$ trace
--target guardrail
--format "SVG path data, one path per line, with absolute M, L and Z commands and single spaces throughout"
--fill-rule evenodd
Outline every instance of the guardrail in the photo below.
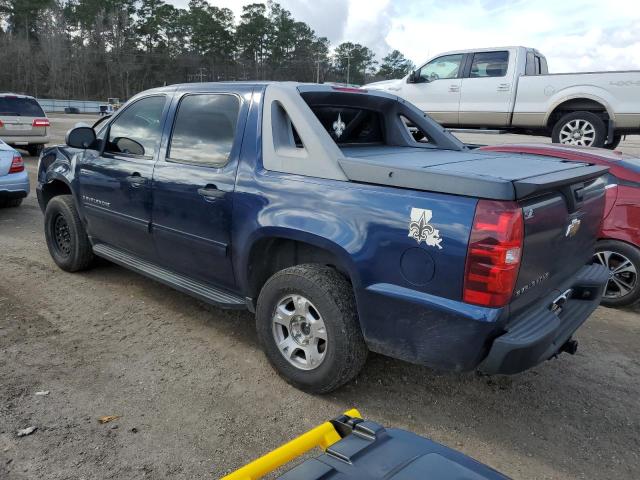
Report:
M 65 112 L 65 109 L 70 108 L 77 109 L 77 113 L 85 113 L 100 114 L 100 105 L 106 105 L 108 102 L 88 101 L 72 100 L 46 99 L 38 98 L 37 100 L 44 110 L 46 112 Z

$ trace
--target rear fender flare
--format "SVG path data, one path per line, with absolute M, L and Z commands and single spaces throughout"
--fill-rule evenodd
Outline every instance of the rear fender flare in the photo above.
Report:
M 572 100 L 583 99 L 591 100 L 600 104 L 604 107 L 610 120 L 615 121 L 615 113 L 612 104 L 613 99 L 607 91 L 599 87 L 583 86 L 576 86 L 556 92 L 549 100 L 547 110 L 543 125 L 547 125 L 551 116 L 559 105 L 565 102 Z
M 305 243 L 328 252 L 339 262 L 339 266 L 348 276 L 354 288 L 354 295 L 361 284 L 360 276 L 350 254 L 344 247 L 332 240 L 312 232 L 287 227 L 265 226 L 253 232 L 246 242 L 242 252 L 238 254 L 238 258 L 242 259 L 237 267 L 236 274 L 238 278 L 239 284 L 244 292 L 249 292 L 250 279 L 248 274 L 249 270 L 249 261 L 253 247 L 260 241 L 271 238 L 276 239 L 290 240 Z

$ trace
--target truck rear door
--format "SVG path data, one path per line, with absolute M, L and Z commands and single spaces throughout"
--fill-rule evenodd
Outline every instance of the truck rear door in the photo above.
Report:
M 177 95 L 172 106 L 164 142 L 166 147 L 154 168 L 153 181 L 153 197 L 152 232 L 160 262 L 171 270 L 205 282 L 233 288 L 234 278 L 230 256 L 232 200 L 239 157 L 252 87 L 238 85 L 233 92 L 213 86 L 200 88 L 195 87 L 187 93 Z
M 516 58 L 517 50 L 505 50 L 476 52 L 469 55 L 461 83 L 459 122 L 461 126 L 503 127 L 508 126 L 515 96 Z

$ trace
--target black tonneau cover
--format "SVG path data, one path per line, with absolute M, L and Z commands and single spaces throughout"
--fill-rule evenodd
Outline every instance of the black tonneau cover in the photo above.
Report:
M 522 154 L 469 151 L 458 151 L 424 148 L 381 146 L 341 148 L 345 157 L 338 162 L 351 181 L 384 185 L 497 200 L 519 200 L 541 192 L 558 189 L 562 185 L 579 183 L 603 175 L 609 168 L 554 158 Z

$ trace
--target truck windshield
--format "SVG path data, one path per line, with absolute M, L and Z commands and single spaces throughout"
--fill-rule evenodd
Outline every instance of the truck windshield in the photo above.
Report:
M 44 112 L 35 99 L 6 96 L 4 97 L 0 97 L 0 115 L 5 116 L 45 117 Z

